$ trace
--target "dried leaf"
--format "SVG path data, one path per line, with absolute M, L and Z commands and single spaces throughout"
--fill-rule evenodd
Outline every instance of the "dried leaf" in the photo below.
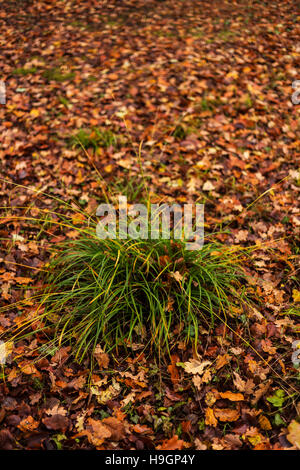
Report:
M 218 422 L 214 414 L 214 410 L 212 408 L 208 407 L 205 411 L 205 423 L 206 425 L 216 427 L 218 423 Z
M 204 361 L 202 362 L 198 360 L 194 359 L 184 363 L 184 368 L 187 373 L 189 373 L 201 375 L 203 374 L 205 367 L 209 366 L 212 363 L 209 361 Z
M 235 421 L 239 418 L 240 414 L 238 410 L 227 408 L 214 408 L 214 414 L 217 418 L 218 419 L 223 422 L 231 422 Z
M 300 423 L 294 420 L 289 424 L 288 429 L 287 439 L 290 441 L 288 442 L 290 442 L 300 450 Z

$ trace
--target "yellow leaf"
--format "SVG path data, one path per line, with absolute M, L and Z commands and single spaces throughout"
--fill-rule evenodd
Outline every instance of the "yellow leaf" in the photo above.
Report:
M 292 443 L 295 446 L 300 450 L 300 423 L 294 420 L 293 420 L 288 427 L 288 431 L 287 438 L 291 444 Z
M 300 291 L 295 289 L 293 289 L 293 298 L 295 302 L 300 302 Z
M 34 108 L 30 111 L 30 115 L 34 117 L 35 118 L 39 116 L 40 114 L 40 113 L 39 109 Z
M 113 170 L 113 165 L 111 164 L 109 164 L 105 166 L 104 169 L 106 173 L 111 173 Z

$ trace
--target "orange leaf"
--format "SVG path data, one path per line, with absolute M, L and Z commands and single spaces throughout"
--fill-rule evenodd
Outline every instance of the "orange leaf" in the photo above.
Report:
M 139 433 L 153 433 L 152 429 L 145 425 L 135 424 L 137 425 L 134 425 L 132 429 L 133 429 L 134 432 Z
M 172 355 L 171 358 L 171 363 L 168 367 L 168 371 L 169 371 L 171 375 L 171 379 L 173 383 L 173 384 L 177 384 L 179 381 L 179 375 L 178 370 L 176 366 L 176 364 L 179 360 L 179 357 L 176 355 Z
M 205 412 L 205 423 L 206 425 L 216 427 L 218 423 L 216 418 L 214 414 L 214 410 L 212 408 L 208 407 Z
M 28 416 L 21 421 L 17 427 L 22 431 L 24 432 L 28 431 L 32 431 L 36 429 L 38 427 L 39 423 L 37 421 L 36 422 L 32 416 Z
M 184 446 L 185 447 L 189 447 L 189 444 L 179 439 L 177 435 L 174 435 L 171 439 L 167 440 L 164 440 L 161 446 L 157 446 L 156 450 L 182 450 Z
M 225 355 L 219 355 L 217 358 L 216 362 L 216 366 L 215 366 L 217 370 L 218 370 L 228 363 L 230 363 L 229 362 L 231 358 L 228 354 L 223 354 Z
M 230 391 L 227 391 L 223 393 L 221 391 L 220 396 L 221 398 L 230 400 L 231 401 L 243 401 L 244 399 L 244 398 L 243 394 L 239 393 L 234 393 Z
M 17 283 L 22 284 L 27 284 L 32 282 L 34 281 L 30 278 L 24 277 L 16 277 L 15 280 Z
M 272 428 L 271 424 L 267 417 L 260 415 L 258 419 L 259 424 L 261 428 L 261 429 L 266 430 L 271 430 Z

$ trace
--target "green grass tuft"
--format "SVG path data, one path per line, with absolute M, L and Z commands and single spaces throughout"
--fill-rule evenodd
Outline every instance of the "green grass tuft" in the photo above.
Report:
M 43 73 L 44 78 L 48 81 L 54 81 L 61 82 L 73 80 L 75 78 L 75 74 L 74 72 L 70 72 L 65 74 L 62 73 L 59 68 L 50 68 L 52 69 L 45 70 Z
M 83 147 L 84 149 L 91 148 L 95 150 L 99 147 L 107 148 L 111 146 L 116 147 L 118 142 L 118 140 L 114 133 L 110 131 L 104 130 L 97 128 L 93 128 L 92 130 L 88 129 L 81 129 L 74 135 L 69 138 L 69 144 L 72 146 Z
M 43 292 L 39 309 L 44 312 L 34 319 L 42 322 L 41 330 L 53 329 L 55 345 L 59 346 L 71 343 L 77 360 L 81 360 L 100 343 L 106 350 L 114 350 L 120 347 L 133 347 L 137 344 L 149 345 L 161 354 L 170 351 L 175 340 L 197 345 L 199 338 L 199 329 L 201 325 L 212 327 L 216 318 L 224 319 L 239 304 L 242 289 L 240 282 L 243 276 L 236 257 L 230 249 L 214 243 L 206 245 L 199 251 L 186 251 L 184 242 L 171 240 L 98 239 L 93 230 L 86 232 L 77 239 L 62 245 L 51 261 L 46 288 Z
M 17 68 L 13 70 L 13 75 L 21 76 L 25 76 L 36 73 L 37 72 L 37 68 L 36 67 L 33 67 L 29 68 Z

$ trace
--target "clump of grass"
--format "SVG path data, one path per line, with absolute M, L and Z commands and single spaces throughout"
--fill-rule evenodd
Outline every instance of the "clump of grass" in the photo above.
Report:
M 19 76 L 25 76 L 36 73 L 37 72 L 37 68 L 36 67 L 33 67 L 29 68 L 17 68 L 13 70 L 13 74 Z
M 178 139 L 181 140 L 185 139 L 187 137 L 188 133 L 187 129 L 181 124 L 176 126 L 173 132 L 173 136 Z
M 221 40 L 225 41 L 229 41 L 234 38 L 235 38 L 236 35 L 235 32 L 231 31 L 227 29 L 225 29 L 217 33 L 217 35 Z
M 238 262 L 238 255 L 216 243 L 206 244 L 200 251 L 187 251 L 184 242 L 165 239 L 153 240 L 131 239 L 98 239 L 94 228 L 88 227 L 80 232 L 80 238 L 63 243 L 50 261 L 49 270 L 36 313 L 30 321 L 19 327 L 18 337 L 32 335 L 27 328 L 34 325 L 34 334 L 44 333 L 53 337 L 51 344 L 57 346 L 71 344 L 76 359 L 80 362 L 88 355 L 92 353 L 98 343 L 106 350 L 116 350 L 121 347 L 130 347 L 134 348 L 136 344 L 148 346 L 160 354 L 169 352 L 178 340 L 197 346 L 200 326 L 212 327 L 216 318 L 225 320 L 227 315 L 236 310 L 241 300 L 243 274 Z
M 95 150 L 99 147 L 107 148 L 111 146 L 116 147 L 118 142 L 116 135 L 112 132 L 107 130 L 103 130 L 99 128 L 95 128 L 91 129 L 81 129 L 74 135 L 69 138 L 69 144 L 74 147 L 78 146 L 79 147 L 83 147 L 84 149 L 91 148 Z
M 75 78 L 75 74 L 74 72 L 70 72 L 65 74 L 61 72 L 59 68 L 50 68 L 52 69 L 45 70 L 43 73 L 44 78 L 48 81 L 53 81 L 62 82 L 71 80 Z

